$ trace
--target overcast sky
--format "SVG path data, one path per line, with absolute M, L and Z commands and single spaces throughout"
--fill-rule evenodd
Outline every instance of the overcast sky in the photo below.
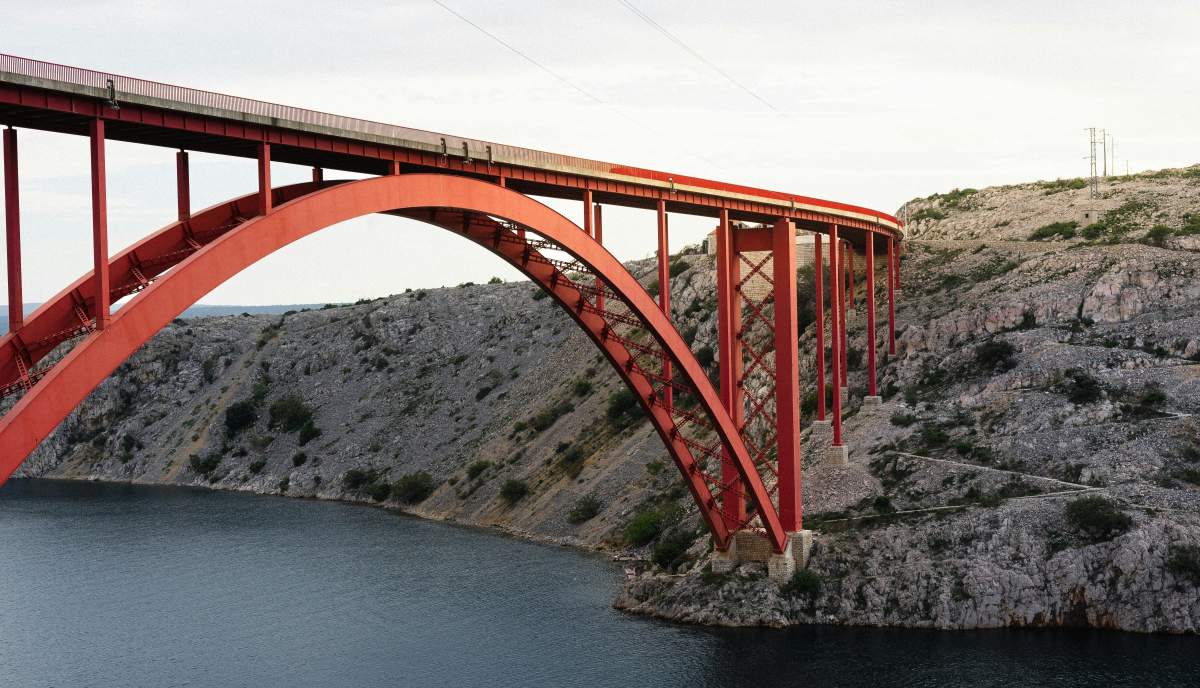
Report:
M 1087 126 L 1107 127 L 1115 136 L 1118 168 L 1147 169 L 1200 163 L 1200 2 L 961 2 L 627 0 L 699 54 L 695 56 L 660 33 L 618 0 L 535 2 L 442 0 L 450 7 L 570 82 L 570 86 L 513 53 L 431 0 L 338 3 L 266 2 L 99 2 L 23 3 L 0 22 L 0 52 L 459 135 L 844 201 L 892 212 L 905 200 L 946 189 L 1086 175 Z M 251 304 L 347 301 L 418 288 L 517 276 L 492 255 L 440 230 L 387 216 L 334 227 L 271 256 L 206 297 L 204 303 Z M 21 169 L 26 301 L 43 301 L 90 267 L 90 206 L 85 138 L 21 131 Z M 110 243 L 114 252 L 173 219 L 174 203 L 173 151 L 112 142 L 109 148 Z M 257 184 L 253 161 L 192 154 L 193 204 L 197 208 L 250 191 Z M 615 209 L 605 212 L 605 239 L 622 260 L 649 255 L 655 246 L 653 213 Z M 671 250 L 700 240 L 712 221 L 672 217 Z M 309 171 L 276 163 L 272 177 L 277 184 L 306 179 Z M 574 218 L 579 204 L 555 203 Z

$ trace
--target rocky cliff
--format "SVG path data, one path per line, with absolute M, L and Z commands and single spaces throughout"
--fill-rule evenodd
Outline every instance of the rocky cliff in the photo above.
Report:
M 426 517 L 496 527 L 531 537 L 607 550 L 639 560 L 617 606 L 672 619 L 733 625 L 835 623 L 958 628 L 1071 625 L 1194 633 L 1200 625 L 1200 425 L 1193 417 L 1200 405 L 1200 167 L 1106 180 L 1096 201 L 1074 180 L 951 192 L 908 203 L 912 240 L 906 243 L 898 314 L 898 354 L 881 360 L 882 410 L 862 409 L 864 317 L 850 317 L 851 375 L 846 421 L 850 467 L 825 465 L 826 434 L 805 429 L 806 525 L 817 533 L 810 567 L 782 588 L 767 580 L 760 566 L 747 563 L 728 576 L 709 572 L 709 545 L 658 439 L 622 394 L 619 381 L 565 314 L 528 284 L 465 285 L 280 316 L 236 316 L 175 321 L 126 363 L 59 428 L 21 469 L 28 476 L 166 483 L 376 503 Z M 673 318 L 707 366 L 715 349 L 712 258 L 693 252 L 673 259 Z M 630 266 L 646 283 L 654 279 L 650 263 Z M 808 325 L 800 342 L 811 354 L 814 328 Z M 812 381 L 811 356 L 804 356 L 803 380 Z

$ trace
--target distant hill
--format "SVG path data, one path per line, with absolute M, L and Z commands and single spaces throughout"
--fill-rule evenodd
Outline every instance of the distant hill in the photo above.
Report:
M 245 313 L 254 314 L 280 314 L 290 311 L 320 308 L 326 304 L 288 304 L 255 306 L 233 305 L 218 305 L 198 304 L 186 310 L 180 317 L 185 318 L 195 318 L 234 315 Z M 5 304 L 0 306 L 0 335 L 9 331 L 8 306 Z M 28 315 L 41 305 L 40 303 L 25 303 L 24 312 Z

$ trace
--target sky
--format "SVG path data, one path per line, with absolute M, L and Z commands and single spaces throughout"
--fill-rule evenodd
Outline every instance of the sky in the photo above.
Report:
M 1104 127 L 1115 136 L 1117 169 L 1155 169 L 1200 163 L 1200 1 L 966 2 L 647 0 L 556 1 L 416 0 L 329 2 L 149 2 L 57 0 L 23 5 L 0 22 L 0 52 L 446 133 L 848 202 L 892 212 L 908 199 L 950 189 L 1087 175 L 1087 126 Z M 521 277 L 488 252 L 439 229 L 392 217 L 368 217 L 322 231 L 268 257 L 203 298 L 202 303 L 254 305 L 353 301 L 418 288 Z M 91 267 L 89 177 L 86 138 L 21 130 L 20 145 L 25 301 L 44 301 Z M 114 252 L 172 221 L 175 210 L 173 150 L 110 141 L 108 151 L 109 244 Z M 254 190 L 254 161 L 192 153 L 192 206 L 197 209 Z M 653 212 L 608 207 L 605 212 L 605 244 L 621 260 L 647 257 L 656 249 Z M 711 229 L 712 219 L 671 216 L 671 251 L 696 243 Z M 271 171 L 276 185 L 308 179 L 309 170 L 276 163 Z M 579 203 L 546 201 L 581 223 Z M 666 29 L 678 44 L 643 19 L 634 10 Z M 524 58 L 485 34 L 463 17 L 520 52 Z

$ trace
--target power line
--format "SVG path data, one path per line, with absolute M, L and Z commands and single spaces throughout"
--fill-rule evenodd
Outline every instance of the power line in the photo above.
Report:
M 451 8 L 439 0 L 431 0 L 436 4 L 451 14 L 501 45 L 507 49 L 553 77 L 557 80 L 595 102 L 601 104 L 606 104 L 603 100 L 536 60 Z
M 617 0 L 621 4 L 643 21 L 718 74 L 729 82 L 755 99 L 771 110 L 780 114 L 785 114 L 751 89 L 720 68 L 637 7 L 627 0 Z

